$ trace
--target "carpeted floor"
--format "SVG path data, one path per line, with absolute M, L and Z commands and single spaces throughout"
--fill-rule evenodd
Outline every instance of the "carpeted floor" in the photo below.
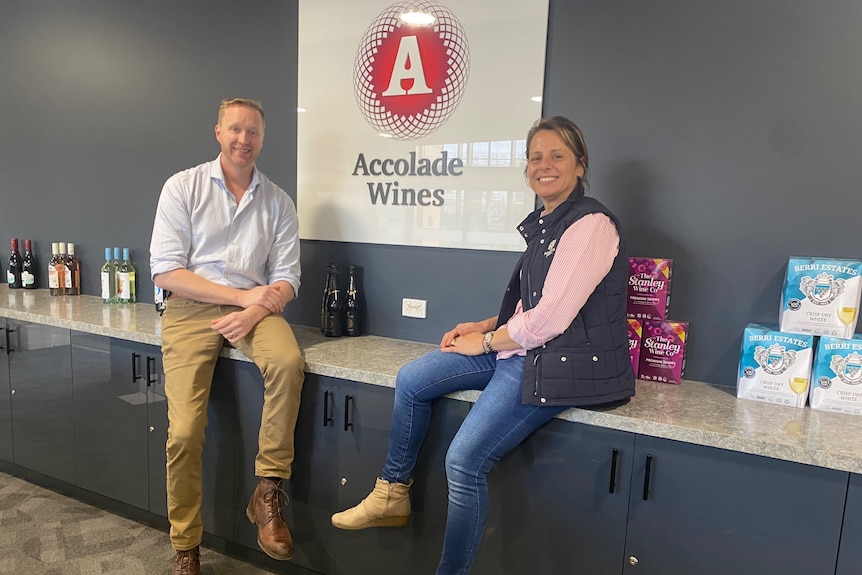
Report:
M 100 574 L 153 575 L 169 574 L 173 552 L 166 533 L 113 514 L 5 474 L 0 473 L 0 575 L 96 575 Z M 268 575 L 265 571 L 207 549 L 202 549 L 202 573 L 206 575 Z

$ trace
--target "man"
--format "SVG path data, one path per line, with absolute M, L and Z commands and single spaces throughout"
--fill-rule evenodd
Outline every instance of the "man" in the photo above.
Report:
M 175 174 L 166 181 L 159 200 L 151 243 L 151 273 L 155 285 L 171 293 L 164 309 L 161 336 L 169 423 L 167 446 L 167 499 L 171 541 L 176 551 L 173 575 L 196 575 L 200 572 L 202 452 L 208 400 L 215 364 L 225 340 L 255 362 L 264 377 L 264 403 L 255 468 L 258 484 L 247 506 L 247 518 L 258 527 L 258 545 L 274 559 L 287 560 L 293 557 L 293 540 L 282 516 L 282 480 L 289 478 L 294 454 L 293 437 L 304 376 L 304 363 L 293 333 L 281 314 L 286 304 L 295 298 L 300 285 L 300 253 L 296 208 L 289 196 L 256 168 L 255 162 L 263 146 L 265 128 L 264 111 L 258 102 L 244 98 L 222 101 L 214 134 L 222 149 L 217 159 Z

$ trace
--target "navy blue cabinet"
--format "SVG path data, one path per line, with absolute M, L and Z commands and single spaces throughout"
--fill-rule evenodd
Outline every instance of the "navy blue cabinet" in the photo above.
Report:
M 8 364 L 7 329 L 5 318 L 0 318 L 0 459 L 5 460 L 9 462 L 13 461 L 13 436 L 11 406 L 11 393 Z
M 234 431 L 236 424 L 236 407 L 234 401 L 234 361 L 220 357 L 215 368 L 207 410 L 207 423 L 202 461 L 203 467 L 201 517 L 205 531 L 229 540 L 233 539 L 235 522 L 234 509 Z M 168 409 L 164 386 L 164 375 L 160 348 L 152 347 L 145 357 L 144 376 L 148 379 L 147 394 L 147 414 L 148 438 L 146 452 L 148 461 L 149 511 L 167 518 L 166 481 L 166 444 L 168 433 Z
M 624 432 L 553 419 L 497 464 L 489 475 L 489 522 L 473 569 L 476 574 L 494 574 L 571 573 L 605 575 L 622 572 L 635 435 Z
M 859 543 L 862 539 L 862 475 L 850 473 L 843 527 L 841 538 L 836 575 L 857 575 L 862 572 L 862 547 Z
M 638 435 L 633 471 L 624 568 L 625 575 L 666 575 L 670 573 L 694 573 L 708 575 L 781 573 L 785 575 L 809 575 L 813 573 L 834 573 L 847 488 L 848 473 L 735 452 Z
M 142 357 L 145 367 L 144 375 L 148 382 L 146 389 L 147 399 L 147 444 L 146 453 L 148 464 L 148 505 L 149 511 L 163 517 L 167 517 L 166 478 L 166 448 L 168 421 L 168 412 L 164 386 L 164 377 L 161 350 L 155 346 L 148 346 L 147 354 Z
M 75 331 L 71 331 L 74 402 L 76 483 L 82 487 L 142 509 L 149 508 L 147 445 L 147 382 L 145 376 L 146 357 L 154 355 L 151 346 Z
M 409 575 L 434 572 L 440 559 L 448 505 L 448 491 L 445 473 L 445 457 L 448 447 L 472 404 L 441 397 L 433 403 L 430 428 L 413 473 L 414 483 L 410 491 L 412 511 L 408 525 L 403 528 L 337 531 L 337 550 L 336 575 L 352 575 L 358 573 L 385 573 L 393 575 Z M 341 434 L 339 444 L 338 511 L 354 506 L 370 492 L 382 470 L 388 445 L 394 397 L 394 389 L 356 383 L 339 381 L 335 406 L 337 428 Z
M 9 374 L 11 384 L 14 463 L 70 484 L 76 483 L 70 330 L 7 319 Z
M 396 529 L 374 529 L 350 532 L 337 530 L 330 523 L 331 514 L 357 504 L 372 488 L 381 471 L 387 447 L 394 395 L 393 389 L 306 373 L 298 422 L 295 434 L 296 454 L 288 490 L 291 500 L 286 517 L 297 545 L 293 563 L 327 574 L 384 573 L 394 575 L 433 572 L 439 559 L 445 523 L 447 494 L 443 461 L 447 447 L 471 404 L 443 398 L 435 403 L 431 428 L 415 472 L 416 481 L 411 491 L 413 513 L 407 527 Z M 240 425 L 236 513 L 242 513 L 254 486 L 253 469 L 262 404 L 263 380 L 253 364 L 237 362 L 237 385 Z M 256 549 L 255 527 L 241 520 L 238 524 L 237 541 Z

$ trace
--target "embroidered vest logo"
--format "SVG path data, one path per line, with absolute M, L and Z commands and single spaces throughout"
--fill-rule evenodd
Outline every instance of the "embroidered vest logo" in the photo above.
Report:
M 558 239 L 553 239 L 549 244 L 548 248 L 544 253 L 545 258 L 549 257 L 555 253 L 555 248 L 557 240 Z

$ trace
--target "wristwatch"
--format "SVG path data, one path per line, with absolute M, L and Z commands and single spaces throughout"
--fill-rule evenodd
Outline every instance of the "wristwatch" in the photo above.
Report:
M 490 353 L 494 353 L 497 351 L 493 347 L 491 342 L 495 332 L 491 331 L 484 334 L 483 343 L 485 350 L 486 354 Z

